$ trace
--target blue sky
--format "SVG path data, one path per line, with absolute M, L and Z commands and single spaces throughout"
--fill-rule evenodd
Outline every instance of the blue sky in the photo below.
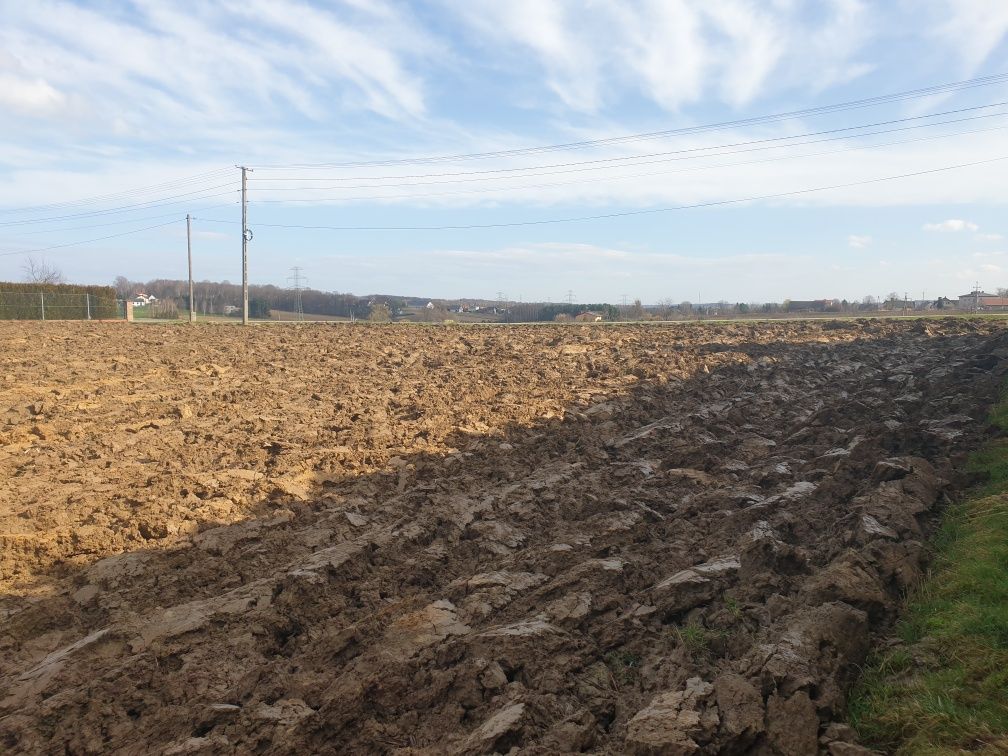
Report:
M 169 2 L 0 1 L 0 280 L 20 280 L 25 250 L 58 265 L 71 280 L 104 283 L 120 274 L 136 279 L 186 276 L 184 213 L 193 213 L 196 277 L 241 280 L 237 163 L 250 166 L 250 279 L 284 285 L 291 265 L 301 265 L 312 286 L 329 290 L 542 300 L 619 301 L 755 301 L 900 293 L 956 296 L 977 281 L 987 290 L 1008 286 L 1007 161 L 834 190 L 704 208 L 567 223 L 456 230 L 307 230 L 280 226 L 450 226 L 516 223 L 716 202 L 843 184 L 1008 156 L 1008 90 L 1006 82 L 863 108 L 680 134 L 529 154 L 356 166 L 346 164 L 492 152 L 618 137 L 795 111 L 1008 72 L 1008 3 L 1003 0 L 640 0 L 429 0 L 425 2 L 245 0 L 185 4 Z M 866 129 L 851 128 L 909 117 L 918 120 Z M 799 135 L 849 128 L 824 140 Z M 753 147 L 726 147 L 756 140 L 778 140 Z

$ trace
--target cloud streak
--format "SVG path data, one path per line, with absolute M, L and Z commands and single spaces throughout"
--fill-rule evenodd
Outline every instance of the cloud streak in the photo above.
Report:
M 410 27 L 408 14 L 388 15 L 387 8 L 342 1 L 329 10 L 293 0 L 230 2 L 183 7 L 151 0 L 135 0 L 114 16 L 62 0 L 41 0 L 31 3 L 4 2 L 4 24 L 0 30 L 0 101 L 22 103 L 24 109 L 45 110 L 53 117 L 75 115 L 96 131 L 103 128 L 137 138 L 175 132 L 184 125 L 189 133 L 248 119 L 251 104 L 258 118 L 285 123 L 290 108 L 305 118 L 324 120 L 331 113 L 330 101 L 336 99 L 346 110 L 367 110 L 389 118 L 423 117 L 425 106 L 422 80 L 410 70 L 428 49 L 423 33 Z
M 972 222 L 960 219 L 950 219 L 936 223 L 928 223 L 923 226 L 923 230 L 932 232 L 951 233 L 966 231 L 977 231 L 979 226 Z
M 856 60 L 857 53 L 871 35 L 865 33 L 867 8 L 860 0 L 832 0 L 823 4 L 817 18 L 810 18 L 793 3 L 753 3 L 742 0 L 710 0 L 700 3 L 683 0 L 647 0 L 633 4 L 615 0 L 597 0 L 587 13 L 582 3 L 571 0 L 543 3 L 536 0 L 519 0 L 503 3 L 492 0 L 472 0 L 463 6 L 463 17 L 479 37 L 510 50 L 514 60 L 524 64 L 529 58 L 544 71 L 547 85 L 567 108 L 592 113 L 623 97 L 629 88 L 666 110 L 673 111 L 714 94 L 736 108 L 752 102 L 772 87 L 793 83 L 796 63 L 803 60 L 802 76 L 816 70 L 815 86 L 821 88 L 862 75 L 870 68 Z

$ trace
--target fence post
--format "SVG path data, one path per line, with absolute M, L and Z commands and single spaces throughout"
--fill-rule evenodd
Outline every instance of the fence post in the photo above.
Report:
M 86 293 L 86 298 L 87 320 L 91 320 L 90 304 L 89 293 Z
M 40 291 L 41 309 L 41 318 L 44 322 L 45 318 L 44 297 L 44 293 Z

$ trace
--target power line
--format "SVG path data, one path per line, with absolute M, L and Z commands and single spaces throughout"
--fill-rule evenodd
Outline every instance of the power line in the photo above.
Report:
M 73 242 L 41 248 L 34 249 L 0 253 L 0 256 L 7 256 L 31 254 L 96 242 L 138 233 L 167 226 L 185 220 L 181 217 L 167 222 L 151 226 L 92 239 Z
M 286 177 L 258 179 L 258 181 L 278 182 L 283 181 L 380 181 L 404 179 L 418 179 L 515 173 L 611 163 L 697 153 L 762 144 L 763 145 L 832 134 L 836 134 L 956 114 L 1006 105 L 1008 100 L 983 105 L 940 112 L 929 115 L 916 116 L 806 133 L 723 144 L 625 156 L 531 166 L 466 171 L 386 176 L 310 177 Z M 1005 115 L 1005 113 L 995 113 L 965 118 L 878 131 L 853 136 L 867 136 L 919 128 L 925 128 Z M 699 155 L 696 157 L 712 157 L 756 150 L 742 149 L 708 155 Z M 270 191 L 292 191 L 311 187 L 270 187 Z M 773 145 L 778 146 L 797 146 L 835 140 L 831 139 L 813 140 L 793 145 Z M 653 161 L 625 164 L 644 165 Z M 339 187 L 317 187 L 322 190 Z M 763 147 L 758 149 L 771 149 L 775 147 Z
M 0 227 L 6 227 L 20 225 L 26 225 L 64 220 L 70 220 L 83 217 L 99 216 L 131 211 L 137 209 L 151 209 L 155 207 L 191 202 L 194 200 L 207 199 L 233 194 L 235 190 L 213 194 L 194 197 L 192 195 L 205 191 L 231 186 L 231 184 L 221 184 L 192 192 L 189 192 L 131 205 L 126 205 L 115 208 L 105 209 L 67 215 L 18 221 L 6 221 L 0 222 Z M 174 199 L 185 198 L 178 201 L 164 201 Z
M 697 166 L 660 171 L 654 171 L 605 177 L 605 182 L 613 181 L 763 164 L 839 154 L 847 152 L 872 149 L 1003 130 L 1008 126 L 999 126 L 986 129 L 978 129 L 865 145 L 855 145 L 839 149 L 753 160 Z M 470 189 L 463 189 L 434 193 L 429 192 L 388 195 L 364 195 L 336 197 L 312 197 L 289 199 L 271 199 L 253 200 L 254 204 L 341 202 L 396 199 L 424 199 L 458 195 L 494 192 L 520 191 L 528 189 L 562 187 L 600 181 L 596 176 L 567 181 Z M 455 181 L 406 184 L 400 186 L 422 186 L 466 182 L 474 180 L 464 179 Z M 354 187 L 318 187 L 313 190 L 348 189 Z M 385 188 L 379 186 L 362 188 Z M 279 189 L 259 190 L 274 191 Z
M 46 210 L 54 210 L 81 204 L 86 204 L 104 201 L 134 194 L 142 194 L 157 190 L 169 190 L 181 185 L 205 182 L 211 178 L 225 173 L 228 169 L 218 169 L 204 173 L 148 186 L 101 195 L 55 203 L 42 205 L 0 208 L 0 213 L 23 212 L 34 212 Z
M 584 216 L 526 221 L 457 225 L 423 226 L 331 226 L 259 223 L 259 227 L 265 227 L 310 230 L 357 231 L 383 231 L 462 230 L 544 225 L 625 217 L 733 204 L 786 197 L 871 184 L 943 172 L 1006 160 L 1008 156 L 1000 156 L 995 158 L 957 164 L 919 171 L 864 180 L 755 196 L 661 208 L 655 208 Z M 234 221 L 202 219 L 206 222 L 231 223 Z
M 1008 82 L 1008 72 L 922 88 L 793 111 L 680 128 L 638 133 L 606 138 L 540 146 L 476 153 L 367 161 L 332 163 L 273 165 L 265 164 L 258 167 L 265 170 L 348 168 L 372 166 L 432 163 L 449 161 L 509 157 L 561 150 L 578 149 L 641 140 L 700 133 L 708 131 L 763 124 L 771 122 L 875 106 L 899 101 L 955 92 Z
M 70 231 L 81 230 L 134 223 L 138 223 L 170 217 L 177 217 L 177 212 L 173 212 L 154 216 L 149 216 L 141 218 L 134 218 L 103 223 L 72 227 L 23 232 L 18 232 L 18 236 L 25 236 L 66 232 Z M 197 212 L 224 207 L 229 207 L 237 204 L 237 202 L 227 202 L 195 209 Z

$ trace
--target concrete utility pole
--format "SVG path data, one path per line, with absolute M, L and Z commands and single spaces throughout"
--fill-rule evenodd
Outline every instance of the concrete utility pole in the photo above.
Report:
M 241 192 L 242 214 L 242 296 L 243 300 L 242 311 L 242 324 L 247 325 L 249 321 L 248 290 L 248 276 L 247 245 L 252 237 L 252 233 L 247 226 L 247 173 L 250 169 L 244 166 L 237 166 L 241 171 Z
M 187 225 L 187 243 L 188 265 L 189 299 L 189 322 L 194 323 L 194 292 L 191 243 L 191 216 L 187 213 L 186 219 Z

